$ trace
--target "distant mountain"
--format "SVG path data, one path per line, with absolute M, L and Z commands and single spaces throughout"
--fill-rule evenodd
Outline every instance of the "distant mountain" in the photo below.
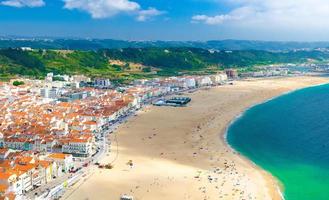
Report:
M 311 50 L 319 48 L 325 48 L 329 47 L 329 42 L 282 42 L 260 41 L 237 40 L 205 41 L 206 42 L 198 41 L 126 41 L 122 40 L 100 39 L 73 39 L 41 38 L 29 38 L 7 37 L 0 37 L 0 48 L 9 48 L 30 47 L 36 49 L 44 49 L 79 50 L 92 50 L 107 49 L 130 48 L 139 48 L 158 47 L 162 48 L 181 47 L 199 48 L 219 50 L 253 50 L 276 51 L 287 51 L 305 49 Z

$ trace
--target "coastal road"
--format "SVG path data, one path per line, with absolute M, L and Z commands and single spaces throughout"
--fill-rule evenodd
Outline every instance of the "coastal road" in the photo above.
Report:
M 52 181 L 33 190 L 26 193 L 25 195 L 27 198 L 28 199 L 34 199 L 40 195 L 45 193 L 50 189 L 55 187 L 61 184 L 67 180 L 73 175 L 71 174 L 65 174 L 65 175 L 52 180 Z

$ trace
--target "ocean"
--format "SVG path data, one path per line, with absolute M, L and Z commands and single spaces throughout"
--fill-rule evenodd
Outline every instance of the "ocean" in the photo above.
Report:
M 249 109 L 228 128 L 227 138 L 228 142 L 233 148 L 270 173 L 278 179 L 283 185 L 283 192 L 286 200 L 329 200 L 329 85 L 322 85 L 296 91 L 255 106 Z

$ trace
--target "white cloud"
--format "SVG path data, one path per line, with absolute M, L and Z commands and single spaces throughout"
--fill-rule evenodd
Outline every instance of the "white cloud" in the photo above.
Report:
M 64 7 L 71 10 L 76 9 L 84 11 L 89 13 L 94 18 L 105 18 L 113 16 L 121 12 L 134 12 L 139 10 L 141 6 L 137 3 L 132 1 L 126 0 L 63 0 L 65 4 Z
M 155 16 L 161 15 L 163 12 L 158 10 L 154 8 L 150 8 L 146 10 L 143 10 L 140 5 L 136 2 L 128 0 L 63 0 L 65 4 L 64 8 L 71 10 L 76 9 L 89 13 L 93 18 L 97 19 L 108 18 L 121 13 L 126 13 L 130 14 L 137 15 L 136 19 L 139 21 L 145 21 Z
M 40 7 L 45 6 L 45 2 L 42 0 L 7 0 L 3 1 L 0 1 L 0 5 L 15 7 L 21 8 L 22 7 Z
M 236 26 L 254 28 L 260 27 L 265 29 L 265 27 L 275 29 L 273 28 L 287 29 L 296 28 L 300 29 L 305 28 L 321 28 L 329 26 L 329 0 L 226 0 L 234 9 L 227 13 L 224 13 L 213 16 L 209 16 L 204 14 L 193 16 L 191 22 L 199 22 L 212 25 L 221 24 L 228 24 L 231 26 Z
M 139 21 L 145 21 L 153 17 L 161 15 L 165 13 L 165 12 L 157 10 L 156 8 L 150 8 L 146 10 L 143 10 L 139 11 L 138 15 L 136 19 Z
M 229 15 L 218 15 L 214 16 L 200 15 L 196 15 L 192 17 L 192 22 L 194 23 L 198 23 L 200 22 L 211 25 L 221 24 L 227 20 L 231 19 L 232 17 Z

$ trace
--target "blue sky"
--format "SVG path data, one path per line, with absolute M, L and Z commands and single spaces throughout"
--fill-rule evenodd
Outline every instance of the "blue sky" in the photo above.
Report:
M 305 40 L 310 41 L 329 40 L 329 1 L 325 0 L 225 0 L 0 0 L 0 35 L 39 36 L 107 38 L 131 40 L 198 40 L 231 39 L 274 40 L 290 40 L 298 41 Z

